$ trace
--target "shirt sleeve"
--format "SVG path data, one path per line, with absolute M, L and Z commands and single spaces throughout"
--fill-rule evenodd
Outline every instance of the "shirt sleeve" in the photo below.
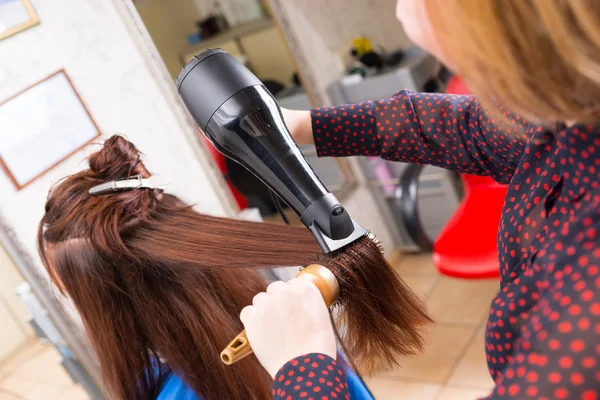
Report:
M 364 102 L 359 104 L 317 108 L 311 111 L 313 134 L 319 156 L 333 156 L 337 157 L 358 155 L 369 156 L 379 156 L 387 160 L 433 165 L 463 173 L 489 176 L 502 183 L 509 183 L 527 144 L 526 134 L 530 131 L 527 122 L 511 114 L 500 106 L 499 110 L 508 122 L 501 123 L 485 113 L 474 96 L 468 96 L 413 92 L 405 90 L 388 99 Z
M 332 358 L 322 354 L 313 353 L 307 355 L 301 356 L 294 359 L 285 364 L 277 374 L 274 380 L 273 389 L 273 400 L 299 400 L 311 398 L 322 400 L 342 399 L 349 400 L 349 392 L 345 373 L 342 367 Z
M 489 399 L 493 400 L 521 398 L 550 399 L 574 399 L 589 400 L 600 399 L 600 244 L 597 236 L 600 232 L 600 192 L 594 195 L 588 194 L 588 200 L 574 200 L 571 205 L 578 217 L 565 218 L 560 232 L 552 246 L 540 252 L 542 261 L 533 265 L 533 269 L 543 269 L 547 273 L 537 283 L 540 292 L 533 292 L 532 296 L 540 295 L 538 303 L 528 311 L 528 322 L 521 327 L 521 335 L 514 345 L 514 352 L 508 360 L 508 365 L 496 379 L 496 386 Z

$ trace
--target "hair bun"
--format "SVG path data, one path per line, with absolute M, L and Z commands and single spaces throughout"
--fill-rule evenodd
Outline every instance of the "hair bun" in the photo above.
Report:
M 95 173 L 102 176 L 103 179 L 123 179 L 131 176 L 140 175 L 146 179 L 150 174 L 141 160 L 141 154 L 134 144 L 119 135 L 114 135 L 104 142 L 103 148 L 89 157 L 89 162 L 90 170 Z

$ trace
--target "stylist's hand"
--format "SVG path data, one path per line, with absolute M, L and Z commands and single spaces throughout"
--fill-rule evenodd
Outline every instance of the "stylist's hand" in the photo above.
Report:
M 287 127 L 298 145 L 305 145 L 314 144 L 314 141 L 312 129 L 312 124 L 310 111 L 290 110 L 281 108 L 281 110 Z
M 312 353 L 321 353 L 336 359 L 336 342 L 327 307 L 319 291 L 315 285 L 301 276 L 286 283 L 280 281 L 270 284 L 266 292 L 260 293 L 254 297 L 252 306 L 245 307 L 240 314 L 240 318 L 245 327 L 247 336 L 254 353 L 259 361 L 272 377 L 289 361 L 301 355 Z

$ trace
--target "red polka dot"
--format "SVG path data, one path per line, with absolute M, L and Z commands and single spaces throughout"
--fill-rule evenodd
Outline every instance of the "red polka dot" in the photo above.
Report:
M 573 372 L 570 376 L 570 380 L 572 384 L 577 386 L 583 384 L 585 380 L 583 375 L 581 373 L 577 372 Z
M 526 379 L 528 382 L 533 383 L 537 382 L 538 378 L 538 376 L 537 372 L 533 371 L 529 371 L 526 375 Z
M 548 341 L 548 345 L 550 349 L 555 351 L 560 349 L 561 347 L 560 341 L 559 341 L 556 339 L 552 339 Z
M 569 394 L 568 390 L 565 388 L 558 388 L 554 390 L 554 392 L 555 398 L 558 399 L 562 400 L 563 399 L 567 399 Z
M 503 385 L 499 385 L 498 384 L 497 389 L 498 394 L 502 396 L 506 394 L 506 389 Z
M 583 351 L 585 347 L 585 343 L 582 340 L 578 339 L 576 340 L 574 340 L 571 342 L 569 348 L 570 346 L 571 351 L 575 352 L 579 352 Z
M 590 320 L 587 318 L 583 317 L 578 320 L 577 326 L 579 330 L 585 330 L 589 329 L 590 325 Z
M 577 304 L 572 304 L 574 305 L 569 306 L 568 311 L 570 315 L 575 316 L 580 314 L 581 312 L 581 306 Z
M 596 364 L 596 360 L 592 357 L 584 357 L 581 363 L 583 368 L 593 368 Z
M 535 386 L 528 386 L 526 390 L 526 395 L 530 397 L 534 397 L 537 396 L 538 392 L 539 392 L 537 387 Z
M 563 321 L 559 323 L 558 328 L 559 332 L 564 333 L 570 333 L 572 330 L 572 326 L 570 322 L 567 321 Z
M 583 392 L 581 396 L 581 400 L 598 400 L 598 392 L 593 390 L 587 390 Z
M 508 394 L 511 396 L 516 396 L 520 391 L 520 386 L 516 384 L 511 384 L 508 388 Z
M 571 357 L 567 356 L 563 356 L 559 358 L 558 363 L 560 367 L 566 369 L 571 367 L 573 363 L 573 361 Z
M 552 372 L 548 374 L 548 381 L 554 384 L 555 384 L 559 383 L 562 379 L 562 376 L 557 372 Z
M 581 299 L 586 302 L 588 302 L 592 300 L 594 296 L 594 292 L 588 289 L 588 290 L 583 291 L 581 295 Z

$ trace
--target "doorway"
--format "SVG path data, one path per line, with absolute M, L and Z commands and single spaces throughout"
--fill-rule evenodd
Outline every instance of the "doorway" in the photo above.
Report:
M 275 19 L 271 16 L 267 2 L 260 0 L 179 0 L 175 2 L 167 0 L 136 0 L 134 4 L 173 82 L 185 64 L 198 54 L 207 49 L 220 48 L 228 52 L 249 69 L 261 80 L 283 108 L 309 110 L 314 105 L 303 85 L 301 74 Z M 277 201 L 261 181 L 236 163 L 222 156 L 198 131 L 199 140 L 205 145 L 215 166 L 223 177 L 231 195 L 240 210 L 252 209 L 260 211 L 262 219 L 281 222 Z M 313 146 L 303 146 L 301 150 L 323 183 L 342 200 L 351 192 L 354 185 L 354 177 L 344 161 L 332 159 L 318 159 Z M 299 224 L 299 219 L 281 202 L 285 214 L 292 223 Z

